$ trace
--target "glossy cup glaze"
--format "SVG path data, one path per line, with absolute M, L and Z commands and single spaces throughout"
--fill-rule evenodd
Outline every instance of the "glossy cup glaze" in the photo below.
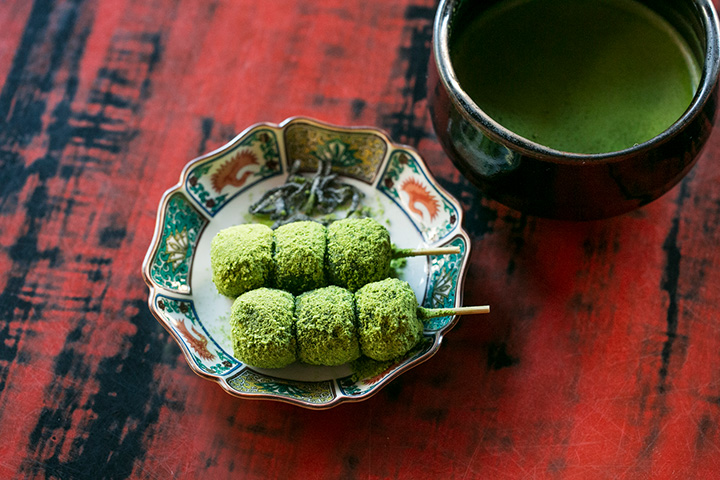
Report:
M 460 171 L 488 197 L 527 214 L 558 219 L 587 220 L 610 217 L 635 209 L 660 197 L 681 180 L 693 166 L 713 127 L 717 107 L 720 42 L 717 14 L 710 0 L 641 1 L 672 23 L 690 46 L 702 70 L 699 86 L 689 107 L 677 121 L 662 133 L 648 141 L 621 151 L 598 154 L 577 154 L 564 152 L 540 145 L 515 134 L 494 121 L 480 109 L 461 87 L 453 69 L 449 52 L 449 40 L 455 15 L 462 15 L 464 6 L 472 2 L 459 0 L 441 0 L 435 19 L 428 81 L 429 109 L 436 133 L 445 151 Z

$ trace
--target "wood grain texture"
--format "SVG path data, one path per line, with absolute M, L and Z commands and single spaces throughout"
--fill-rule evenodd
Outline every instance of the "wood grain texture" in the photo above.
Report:
M 573 223 L 532 219 L 493 203 L 461 177 L 437 144 L 426 110 L 425 80 L 435 2 L 428 0 L 280 0 L 271 2 L 163 0 L 0 1 L 0 423 L 0 478 L 361 478 L 366 479 L 469 478 L 718 478 L 720 468 L 720 268 L 720 136 L 713 136 L 697 166 L 673 191 L 639 211 L 601 222 Z M 402 375 L 368 401 L 317 412 L 278 403 L 235 399 L 190 371 L 178 347 L 148 311 L 140 267 L 152 235 L 161 192 L 175 184 L 186 161 L 220 146 L 252 123 L 279 120 L 303 114 L 336 124 L 379 126 L 397 141 L 417 147 L 442 185 L 462 202 L 473 247 L 464 303 L 493 305 L 491 315 L 463 318 L 431 360 Z

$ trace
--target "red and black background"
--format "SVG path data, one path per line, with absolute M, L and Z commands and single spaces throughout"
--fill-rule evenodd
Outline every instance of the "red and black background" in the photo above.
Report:
M 4 0 L 0 12 L 0 478 L 349 478 L 377 479 L 394 478 L 720 478 L 720 138 L 713 136 L 694 170 L 670 193 L 640 210 L 606 221 L 569 223 L 527 217 L 488 200 L 459 174 L 439 147 L 427 113 L 425 80 L 436 1 L 428 0 L 63 0 Z M 491 304 L 491 315 L 462 318 L 432 359 L 401 376 L 367 401 L 315 412 L 276 402 L 236 399 L 191 372 L 176 344 L 148 311 L 140 266 L 152 236 L 160 195 L 177 181 L 188 160 L 220 146 L 249 125 L 262 121 L 279 122 L 297 114 L 341 125 L 370 125 L 385 129 L 395 141 L 417 147 L 442 185 L 462 202 L 474 251 L 465 287 L 465 304 Z

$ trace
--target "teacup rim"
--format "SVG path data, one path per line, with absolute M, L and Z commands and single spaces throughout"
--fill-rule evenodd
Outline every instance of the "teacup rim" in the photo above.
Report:
M 515 133 L 498 123 L 482 110 L 462 88 L 452 66 L 449 50 L 449 24 L 454 11 L 461 0 L 440 0 L 433 23 L 432 44 L 432 57 L 440 80 L 457 109 L 466 120 L 482 130 L 491 140 L 510 147 L 524 155 L 565 163 L 609 163 L 622 160 L 630 156 L 644 153 L 670 140 L 703 111 L 703 107 L 710 98 L 720 75 L 720 23 L 717 12 L 711 0 L 689 0 L 700 8 L 706 40 L 705 57 L 699 84 L 690 104 L 683 114 L 671 125 L 661 133 L 651 139 L 628 148 L 610 152 L 591 154 L 568 152 L 551 148 L 530 140 Z

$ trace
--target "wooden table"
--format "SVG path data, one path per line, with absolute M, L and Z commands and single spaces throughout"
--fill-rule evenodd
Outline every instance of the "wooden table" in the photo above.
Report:
M 569 223 L 529 218 L 488 200 L 456 171 L 439 146 L 427 114 L 425 81 L 435 3 L 430 0 L 214 0 L 210 1 L 170 0 L 9 0 L 0 3 L 0 428 L 0 478 L 406 478 L 720 478 L 720 168 L 720 135 L 713 136 L 694 170 L 670 193 L 640 210 L 603 222 Z M 419 150 L 444 188 L 462 201 L 474 251 L 465 289 L 465 304 L 492 304 L 492 314 L 460 319 L 435 357 L 399 377 L 369 400 L 314 412 L 282 403 L 234 398 L 191 372 L 176 344 L 148 311 L 140 266 L 151 239 L 160 195 L 176 182 L 186 161 L 220 146 L 249 125 L 303 114 L 334 124 L 376 126 Z

